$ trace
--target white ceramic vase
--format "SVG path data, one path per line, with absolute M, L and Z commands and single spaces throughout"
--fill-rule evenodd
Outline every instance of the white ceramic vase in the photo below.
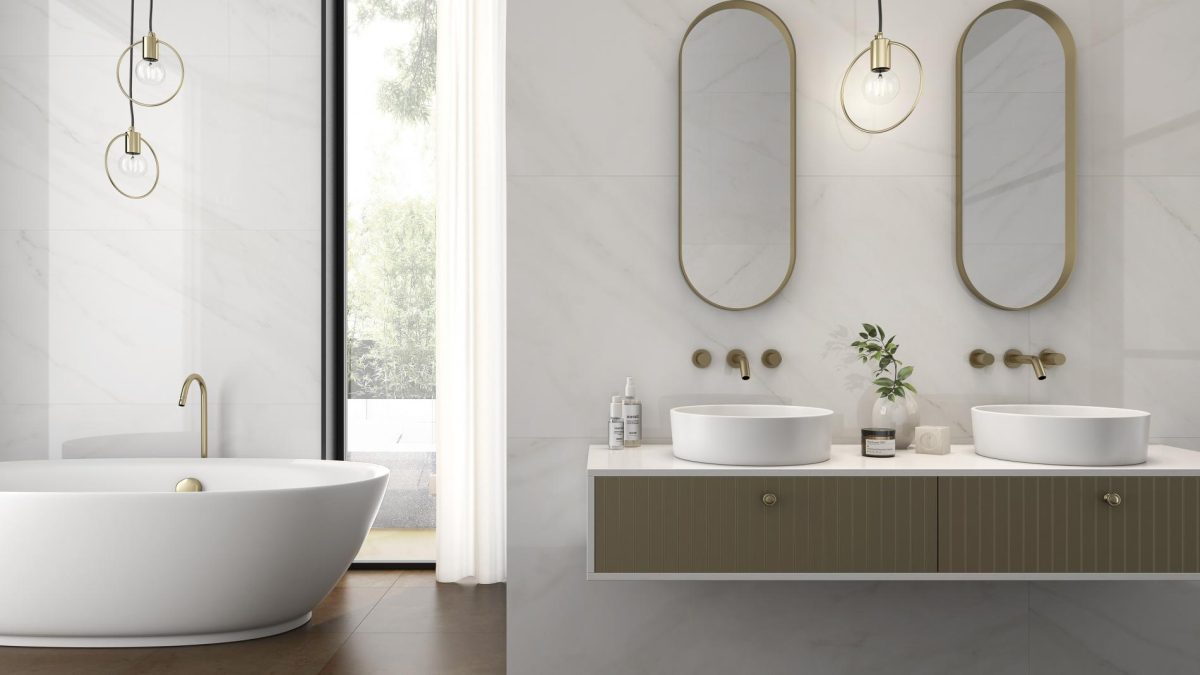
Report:
M 891 428 L 896 430 L 896 449 L 908 449 L 914 441 L 915 429 L 920 423 L 919 408 L 915 395 L 910 394 L 904 397 L 898 397 L 893 401 L 883 397 L 876 400 L 872 407 L 871 418 L 871 426 L 878 428 Z

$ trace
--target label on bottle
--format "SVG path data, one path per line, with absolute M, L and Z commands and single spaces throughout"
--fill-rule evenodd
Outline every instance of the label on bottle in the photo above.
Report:
M 864 440 L 865 446 L 865 455 L 871 457 L 894 457 L 896 452 L 895 440 L 891 438 L 887 439 L 868 439 Z
M 622 449 L 624 446 L 624 424 L 622 418 L 610 418 L 608 429 L 608 445 L 609 449 Z
M 627 403 L 622 406 L 624 421 L 624 441 L 629 442 L 640 443 L 641 437 L 640 431 L 641 417 L 641 404 L 631 404 Z

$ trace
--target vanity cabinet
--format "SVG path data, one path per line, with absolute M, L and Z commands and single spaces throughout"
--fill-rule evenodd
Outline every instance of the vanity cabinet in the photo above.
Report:
M 857 446 L 834 446 L 830 461 L 805 466 L 761 467 L 702 464 L 675 459 L 668 446 L 646 446 L 638 450 L 610 451 L 596 446 L 589 455 L 588 577 L 603 579 L 1200 579 L 1200 452 L 1153 445 L 1147 463 L 1125 467 L 1078 467 L 1018 464 L 975 455 L 969 446 L 955 446 L 949 456 L 903 454 L 892 459 L 861 458 Z
M 937 486 L 935 477 L 819 477 L 773 476 L 723 477 L 684 476 L 624 477 L 596 477 L 593 488 L 595 573 L 935 572 L 937 569 Z
M 938 482 L 938 571 L 946 572 L 1000 573 L 1200 573 L 1200 476 L 1002 476 L 939 477 Z

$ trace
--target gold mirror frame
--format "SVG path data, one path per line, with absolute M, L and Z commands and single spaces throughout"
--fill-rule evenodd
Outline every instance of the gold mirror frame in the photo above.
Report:
M 792 34 L 780 18 L 771 10 L 763 5 L 747 0 L 727 0 L 711 6 L 703 11 L 690 23 L 681 40 L 678 60 L 677 181 L 678 235 L 678 257 L 681 274 L 690 289 L 706 303 L 719 309 L 730 311 L 743 311 L 762 306 L 778 296 L 790 281 L 796 262 L 796 219 L 797 207 L 796 186 L 797 164 L 796 107 L 796 85 L 797 73 L 796 50 Z M 684 50 L 688 37 L 696 26 L 706 18 L 718 12 L 733 9 L 739 9 L 751 11 L 765 18 L 775 26 L 783 38 L 789 53 L 790 133 L 790 167 L 789 171 L 790 205 L 790 256 L 787 270 L 778 287 L 764 299 L 756 304 L 743 307 L 727 307 L 710 300 L 699 291 L 689 277 L 684 263 L 683 250 L 684 223 L 683 218 L 683 66 Z
M 1071 32 L 1061 17 L 1045 6 L 1030 0 L 1007 0 L 986 9 L 966 27 L 959 42 L 956 57 L 956 108 L 955 112 L 956 150 L 956 217 L 955 221 L 956 263 L 961 280 L 972 294 L 987 305 L 1006 311 L 1016 311 L 1036 307 L 1049 301 L 1065 287 L 1072 273 L 1077 251 L 1077 199 L 1076 48 Z M 966 269 L 963 257 L 963 52 L 966 40 L 972 29 L 979 20 L 990 13 L 1007 9 L 1022 10 L 1038 16 L 1050 26 L 1058 37 L 1063 48 L 1065 75 L 1064 179 L 1065 183 L 1065 208 L 1064 219 L 1065 235 L 1064 265 L 1057 283 L 1043 298 L 1023 307 L 1006 306 L 990 300 L 972 283 Z

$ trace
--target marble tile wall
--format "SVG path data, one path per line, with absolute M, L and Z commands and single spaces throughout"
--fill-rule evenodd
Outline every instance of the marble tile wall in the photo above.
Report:
M 836 113 L 837 87 L 845 64 L 873 33 L 873 0 L 804 0 L 768 2 L 795 35 L 798 54 L 798 252 L 793 281 L 774 302 L 746 313 L 721 312 L 690 294 L 676 261 L 676 60 L 682 32 L 709 0 L 510 0 L 508 8 L 509 370 L 509 670 L 515 673 L 707 672 L 920 673 L 1191 673 L 1199 661 L 1200 585 L 1189 583 L 707 583 L 585 582 L 586 445 L 603 440 L 605 404 L 627 375 L 638 377 L 648 439 L 667 440 L 669 407 L 697 401 L 783 401 L 832 407 L 839 441 L 856 437 L 867 377 L 843 347 L 857 322 L 874 321 L 899 334 L 928 423 L 951 425 L 957 442 L 970 439 L 969 407 L 983 402 L 1026 401 L 1123 405 L 1150 410 L 1155 439 L 1200 450 L 1200 413 L 1193 383 L 1200 379 L 1200 325 L 1191 296 L 1200 279 L 1200 70 L 1170 67 L 1200 58 L 1189 32 L 1200 20 L 1200 4 L 1186 0 L 1045 0 L 1070 25 L 1079 49 L 1080 249 L 1073 281 L 1054 301 L 1028 312 L 1006 313 L 982 305 L 961 286 L 953 260 L 953 58 L 962 29 L 991 2 L 952 0 L 886 3 L 888 32 L 918 50 L 927 65 L 927 93 L 913 119 L 892 133 L 870 139 L 853 131 Z M 1058 348 L 1070 361 L 1040 384 L 1024 371 L 970 369 L 964 355 L 977 346 L 990 350 Z M 741 383 L 726 368 L 694 369 L 687 358 L 694 348 L 783 351 L 784 366 Z
M 315 0 L 159 0 L 155 6 L 155 31 L 182 53 L 188 71 L 180 97 L 161 108 L 137 110 L 138 127 L 159 152 L 163 176 L 155 193 L 141 202 L 123 199 L 110 188 L 99 163 L 106 142 L 128 126 L 128 110 L 114 82 L 113 66 L 128 37 L 129 3 L 81 0 L 17 0 L 0 6 L 0 154 L 0 361 L 6 373 L 0 388 L 0 459 L 61 456 L 63 441 L 115 434 L 197 431 L 198 410 L 175 405 L 185 374 L 202 372 L 210 385 L 212 452 L 226 456 L 320 457 L 320 3 Z M 145 32 L 147 2 L 138 2 L 138 36 Z

